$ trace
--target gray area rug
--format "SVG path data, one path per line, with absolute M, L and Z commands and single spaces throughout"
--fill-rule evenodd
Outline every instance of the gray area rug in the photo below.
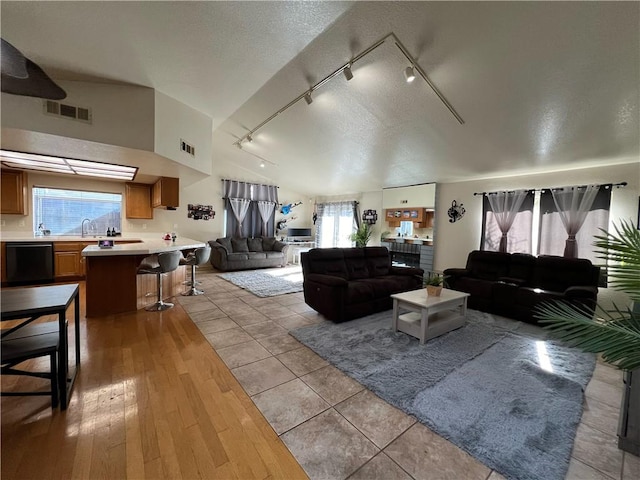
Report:
M 485 464 L 510 479 L 562 480 L 566 475 L 576 431 L 583 410 L 583 392 L 593 373 L 596 357 L 546 339 L 545 332 L 540 328 L 468 309 L 469 322 L 466 326 L 420 345 L 417 339 L 391 329 L 391 312 L 384 312 L 341 324 L 327 322 L 297 329 L 290 332 L 298 340 L 385 400 L 411 415 Z
M 264 270 L 254 270 L 224 273 L 218 276 L 260 297 L 268 297 L 291 293 L 299 292 L 303 290 L 303 281 L 301 271 L 299 267 L 287 267 L 278 269 Z

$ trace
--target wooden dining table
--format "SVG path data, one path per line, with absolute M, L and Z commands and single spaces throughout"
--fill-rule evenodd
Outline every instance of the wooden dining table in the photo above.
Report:
M 58 315 L 60 341 L 59 342 L 59 355 L 58 382 L 60 393 L 60 403 L 62 411 L 67 408 L 75 380 L 80 364 L 80 315 L 79 284 L 65 284 L 61 285 L 2 289 L 0 308 L 2 321 L 15 320 L 25 320 L 10 328 L 3 330 L 2 334 L 3 338 L 43 316 Z M 66 315 L 66 311 L 73 301 L 74 303 L 75 352 L 75 366 L 69 366 L 69 351 Z

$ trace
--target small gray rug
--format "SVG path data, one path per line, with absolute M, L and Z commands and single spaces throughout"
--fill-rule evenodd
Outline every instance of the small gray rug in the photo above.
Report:
M 595 357 L 546 339 L 545 331 L 536 327 L 468 309 L 469 322 L 466 326 L 421 345 L 417 339 L 391 329 L 391 312 L 384 312 L 341 324 L 327 322 L 293 330 L 291 334 L 331 363 L 364 385 L 385 400 L 411 415 L 485 464 L 510 479 L 560 480 L 565 478 L 575 435 L 582 413 L 583 391 L 590 379 L 595 365 Z
M 268 297 L 291 293 L 299 292 L 303 290 L 303 281 L 301 271 L 299 267 L 286 267 L 282 268 L 267 270 L 254 270 L 224 273 L 218 276 L 260 297 Z

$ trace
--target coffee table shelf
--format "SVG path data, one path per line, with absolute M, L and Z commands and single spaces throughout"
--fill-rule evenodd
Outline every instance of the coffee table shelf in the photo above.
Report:
M 444 289 L 439 297 L 428 296 L 425 289 L 411 291 L 392 295 L 393 303 L 393 311 L 392 328 L 396 331 L 401 331 L 419 339 L 422 345 L 428 340 L 463 326 L 466 322 L 466 307 L 469 294 L 452 290 Z M 408 310 L 408 312 L 400 314 L 401 310 Z

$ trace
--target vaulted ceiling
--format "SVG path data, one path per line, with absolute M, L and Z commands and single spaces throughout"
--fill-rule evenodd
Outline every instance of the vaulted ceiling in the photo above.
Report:
M 313 195 L 341 194 L 416 183 L 451 181 L 640 161 L 639 109 L 640 83 L 640 2 L 16 2 L 2 1 L 2 35 L 55 78 L 121 82 L 152 87 L 213 117 L 213 161 L 236 166 L 239 178 L 260 178 Z M 408 85 L 402 73 L 410 63 L 390 39 L 354 64 L 352 81 L 339 74 L 313 92 L 313 104 L 300 100 L 252 135 L 254 141 L 237 148 L 235 142 L 312 86 L 392 31 L 463 120 L 461 124 L 420 77 Z

